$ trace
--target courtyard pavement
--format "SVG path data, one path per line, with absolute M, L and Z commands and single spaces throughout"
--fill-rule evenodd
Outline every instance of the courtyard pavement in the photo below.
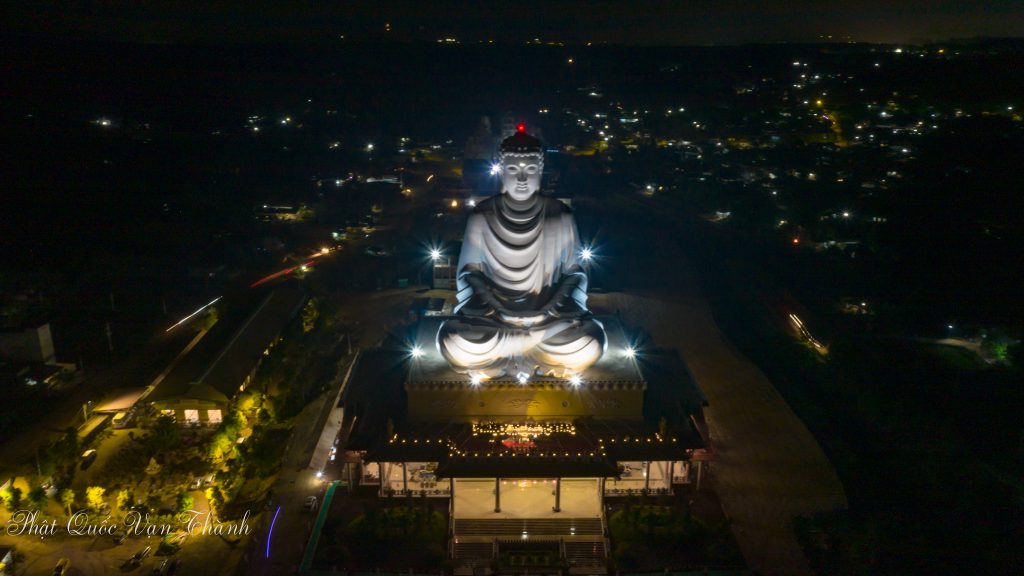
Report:
M 844 491 L 835 470 L 810 432 L 767 378 L 721 334 L 704 297 L 692 278 L 670 295 L 615 293 L 591 295 L 590 307 L 600 313 L 620 311 L 626 324 L 649 331 L 656 346 L 677 349 L 709 401 L 706 415 L 716 455 L 709 477 L 749 567 L 765 575 L 803 575 L 812 573 L 790 525 L 794 516 L 847 507 Z

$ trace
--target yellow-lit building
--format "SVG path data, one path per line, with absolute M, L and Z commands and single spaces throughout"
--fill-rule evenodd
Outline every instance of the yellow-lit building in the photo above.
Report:
M 438 350 L 436 339 L 443 317 L 422 318 L 407 341 L 363 352 L 342 395 L 349 435 L 349 450 L 361 455 L 359 480 L 363 490 L 370 486 L 382 499 L 413 496 L 448 499 L 451 520 L 450 552 L 459 573 L 487 564 L 512 549 L 548 553 L 581 570 L 602 570 L 606 560 L 604 503 L 608 499 L 645 495 L 667 495 L 684 485 L 698 483 L 703 461 L 711 457 L 703 419 L 704 398 L 677 354 L 651 350 L 633 353 L 632 342 L 617 317 L 597 316 L 607 335 L 607 350 L 580 378 L 539 377 L 480 380 L 454 371 Z
M 186 425 L 215 425 L 220 423 L 226 415 L 231 400 L 251 383 L 261 363 L 306 302 L 307 296 L 298 282 L 288 281 L 268 291 L 254 291 L 246 298 L 237 298 L 223 305 L 217 322 L 174 366 L 159 384 L 144 399 L 156 412 L 172 416 L 180 423 Z

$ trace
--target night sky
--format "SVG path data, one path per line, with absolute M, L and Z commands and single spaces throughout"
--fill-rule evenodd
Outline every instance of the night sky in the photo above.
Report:
M 572 42 L 598 42 L 652 45 L 732 44 L 755 42 L 813 42 L 825 40 L 894 43 L 924 42 L 973 37 L 1018 37 L 1024 35 L 1024 4 L 1018 0 L 959 1 L 849 0 L 736 1 L 728 0 L 605 2 L 430 2 L 423 0 L 380 2 L 186 2 L 122 1 L 68 3 L 17 0 L 1 8 L 7 35 L 162 43 L 229 43 L 331 40 L 343 35 L 348 39 L 433 40 L 447 36 L 469 41 L 493 39 L 498 42 L 521 42 L 532 38 Z

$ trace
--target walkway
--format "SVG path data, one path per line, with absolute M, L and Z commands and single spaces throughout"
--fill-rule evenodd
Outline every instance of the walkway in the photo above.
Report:
M 338 482 L 332 482 L 327 489 L 325 494 L 308 543 L 305 550 L 299 572 L 302 573 L 310 569 L 317 548 L 323 525 L 329 512 L 331 503 Z

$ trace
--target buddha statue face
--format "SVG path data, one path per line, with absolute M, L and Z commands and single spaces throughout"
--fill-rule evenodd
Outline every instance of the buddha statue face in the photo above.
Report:
M 509 194 L 512 199 L 519 201 L 527 200 L 537 193 L 540 187 L 543 164 L 542 156 L 538 154 L 505 154 L 502 159 L 502 189 Z

